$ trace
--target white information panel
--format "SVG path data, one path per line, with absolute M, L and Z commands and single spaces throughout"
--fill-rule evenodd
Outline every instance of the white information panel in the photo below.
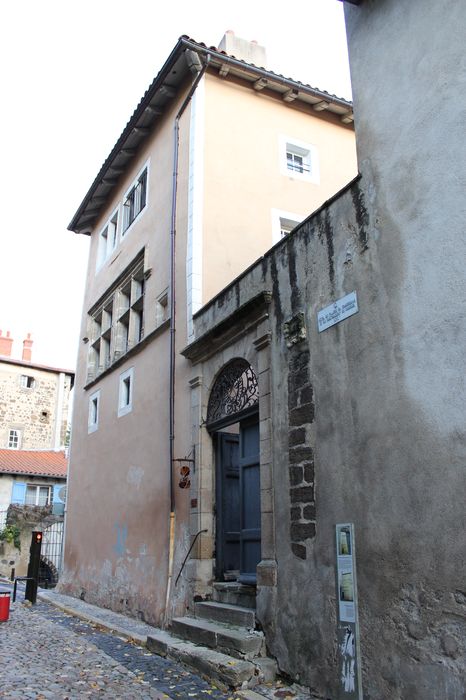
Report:
M 317 316 L 319 333 L 321 332 L 358 312 L 358 305 L 356 291 L 353 291 L 345 296 L 335 301 L 335 302 L 319 311 Z
M 363 696 L 362 691 L 359 640 L 359 630 L 357 608 L 357 591 L 354 529 L 352 523 L 336 524 L 336 554 L 337 570 L 338 636 L 340 687 L 339 697 L 343 700 L 362 700 Z

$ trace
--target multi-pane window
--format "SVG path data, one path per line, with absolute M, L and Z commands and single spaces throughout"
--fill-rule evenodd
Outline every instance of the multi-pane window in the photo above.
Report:
M 305 180 L 316 183 L 319 183 L 319 173 L 318 154 L 316 146 L 283 136 L 280 139 L 280 167 L 282 174 L 301 180 Z
M 110 366 L 115 361 L 142 340 L 144 336 L 144 311 L 145 281 L 143 255 L 140 255 L 130 270 L 119 279 L 103 301 L 98 304 L 89 314 L 90 340 L 88 382 Z
M 127 194 L 123 204 L 123 235 L 135 219 L 144 208 L 146 204 L 147 190 L 147 166 L 139 176 Z
M 8 439 L 8 448 L 13 449 L 20 449 L 21 443 L 21 431 L 17 429 L 10 429 Z
M 287 151 L 286 158 L 287 156 L 287 166 L 288 170 L 289 170 L 301 173 L 308 172 L 310 171 L 310 166 L 306 160 L 304 154 L 295 152 L 291 151 Z
M 51 495 L 52 487 L 48 486 L 42 486 L 30 485 L 28 484 L 26 488 L 25 505 L 40 506 L 46 506 L 50 504 L 51 500 Z
M 111 254 L 116 247 L 118 240 L 118 210 L 113 213 L 113 214 L 99 235 L 99 245 L 97 257 L 97 269 L 99 269 L 105 261 Z
M 20 375 L 20 386 L 23 388 L 34 388 L 35 386 L 35 381 L 34 377 L 27 375 Z

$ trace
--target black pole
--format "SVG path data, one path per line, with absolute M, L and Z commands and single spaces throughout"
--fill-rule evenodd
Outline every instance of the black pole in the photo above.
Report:
M 30 555 L 27 574 L 28 579 L 26 583 L 25 599 L 29 600 L 32 604 L 36 604 L 39 570 L 42 539 L 42 532 L 33 531 L 31 540 Z

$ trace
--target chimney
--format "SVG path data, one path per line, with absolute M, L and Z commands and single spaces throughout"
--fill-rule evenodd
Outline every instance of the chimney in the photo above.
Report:
M 224 35 L 218 47 L 222 51 L 248 63 L 252 63 L 258 67 L 266 68 L 267 62 L 265 47 L 259 45 L 257 41 L 251 39 L 251 41 L 237 37 L 232 30 L 228 30 Z
M 23 344 L 22 360 L 28 362 L 32 361 L 31 360 L 32 354 L 32 346 L 33 342 L 31 339 L 31 335 L 29 332 L 26 339 L 24 339 Z
M 9 357 L 11 356 L 11 352 L 13 340 L 10 336 L 10 332 L 8 331 L 6 332 L 6 336 L 3 336 L 2 330 L 0 330 L 0 356 L 4 356 Z

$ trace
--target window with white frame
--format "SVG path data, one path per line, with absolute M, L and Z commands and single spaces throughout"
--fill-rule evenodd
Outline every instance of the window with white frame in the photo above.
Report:
M 281 239 L 286 236 L 297 226 L 302 222 L 305 217 L 295 213 L 284 211 L 276 209 L 272 209 L 272 230 L 273 244 L 277 243 Z
M 31 376 L 27 375 L 20 375 L 20 384 L 21 388 L 27 388 L 31 389 L 35 387 L 35 378 Z
M 21 431 L 18 429 L 10 429 L 8 437 L 8 449 L 20 449 L 21 445 Z
M 94 379 L 144 338 L 145 330 L 145 289 L 146 273 L 144 269 L 144 251 L 142 251 L 131 265 L 115 283 L 103 299 L 89 311 L 88 324 L 89 337 L 90 341 L 88 363 L 88 382 Z
M 100 389 L 92 394 L 89 398 L 88 428 L 88 433 L 94 432 L 98 429 L 99 423 L 100 396 Z
M 118 242 L 118 229 L 119 213 L 117 208 L 102 230 L 99 235 L 99 241 L 97 257 L 97 270 L 101 267 L 107 258 L 109 257 L 116 247 Z
M 146 165 L 126 194 L 123 204 L 123 224 L 122 235 L 124 235 L 130 226 L 146 205 L 147 197 L 147 176 L 148 170 Z
M 25 505 L 36 506 L 45 506 L 50 505 L 51 501 L 52 486 L 43 486 L 37 485 L 27 484 L 26 488 L 25 501 Z
M 280 169 L 283 174 L 289 177 L 304 180 L 315 183 L 319 183 L 319 170 L 318 155 L 316 147 L 310 144 L 295 139 L 282 136 L 280 139 Z
M 134 375 L 134 368 L 130 368 L 120 375 L 119 384 L 118 414 L 119 418 L 120 417 L 132 411 Z

